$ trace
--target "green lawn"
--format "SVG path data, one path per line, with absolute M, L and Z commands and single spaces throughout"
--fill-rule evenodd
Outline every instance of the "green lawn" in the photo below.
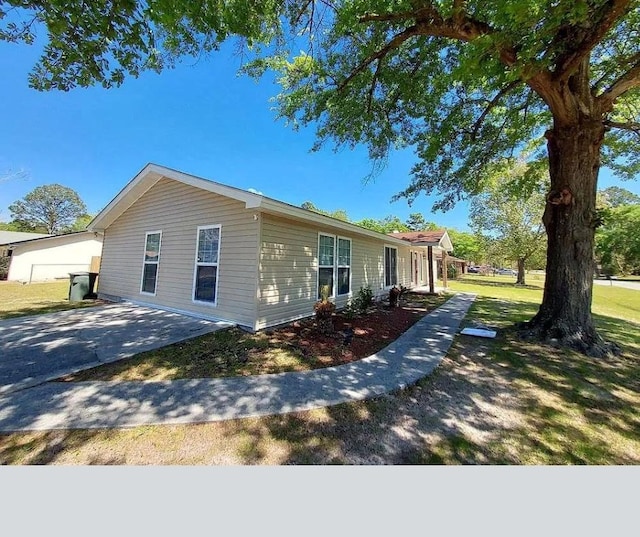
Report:
M 450 281 L 449 288 L 454 291 L 461 291 L 474 293 L 496 299 L 534 303 L 539 305 L 542 299 L 542 291 L 545 280 L 540 276 L 526 276 L 527 286 L 516 286 L 514 277 L 507 276 L 483 276 L 467 275 L 462 279 Z M 592 311 L 597 315 L 614 317 L 640 324 L 640 291 L 631 290 L 612 286 L 594 285 Z
M 69 280 L 60 281 L 25 284 L 14 282 L 0 281 L 0 319 L 48 313 L 91 306 L 95 305 L 96 301 L 88 300 L 77 302 L 68 301 L 69 285 Z

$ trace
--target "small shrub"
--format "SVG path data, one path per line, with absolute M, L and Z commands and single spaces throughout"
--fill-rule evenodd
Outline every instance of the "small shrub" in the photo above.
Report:
M 314 310 L 316 318 L 320 319 L 321 318 L 330 318 L 335 311 L 335 304 L 328 300 L 320 300 L 314 304 Z
M 357 306 L 358 310 L 363 314 L 373 303 L 374 297 L 373 292 L 370 286 L 360 287 L 356 298 Z
M 346 317 L 350 319 L 362 314 L 366 313 L 368 308 L 373 305 L 374 299 L 373 291 L 371 290 L 370 286 L 363 287 L 361 286 L 356 296 L 349 301 L 343 312 Z
M 347 319 L 352 319 L 356 317 L 360 313 L 356 303 L 358 299 L 354 299 L 348 301 L 345 307 L 342 312 Z
M 409 291 L 409 288 L 400 285 L 400 287 L 394 286 L 389 291 L 389 303 L 390 307 L 397 307 L 402 296 Z
M 333 332 L 333 321 L 332 317 L 335 310 L 335 304 L 327 299 L 318 300 L 314 305 L 314 309 L 317 325 L 321 333 L 329 333 Z

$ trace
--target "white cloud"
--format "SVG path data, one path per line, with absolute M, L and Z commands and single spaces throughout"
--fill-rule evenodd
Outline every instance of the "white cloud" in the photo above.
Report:
M 262 192 L 257 190 L 253 188 L 249 188 L 248 191 L 249 192 L 259 195 L 263 195 L 263 193 Z

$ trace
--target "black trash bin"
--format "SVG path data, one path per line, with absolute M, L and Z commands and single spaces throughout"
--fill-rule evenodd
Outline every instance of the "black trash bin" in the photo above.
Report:
M 75 273 L 69 273 L 70 279 L 69 295 L 68 297 L 69 301 L 81 301 L 87 299 L 94 299 L 98 297 L 93 290 L 98 273 L 92 272 L 77 272 Z

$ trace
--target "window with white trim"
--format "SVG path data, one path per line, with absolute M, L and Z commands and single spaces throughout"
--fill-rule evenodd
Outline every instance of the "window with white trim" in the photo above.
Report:
M 162 232 L 160 231 L 147 232 L 145 236 L 145 248 L 143 258 L 143 266 L 140 292 L 146 294 L 155 295 L 156 291 Z
M 338 296 L 349 294 L 351 287 L 351 240 L 346 238 L 338 237 L 337 240 L 338 247 L 337 266 L 337 291 Z
M 318 299 L 323 298 L 323 294 L 327 298 L 334 296 L 334 279 L 335 257 L 335 237 L 331 235 L 319 234 L 318 251 Z
M 318 247 L 318 281 L 317 296 L 320 300 L 323 296 L 323 287 L 327 298 L 337 296 L 348 295 L 351 291 L 351 239 L 320 233 L 319 232 Z
M 385 246 L 384 253 L 384 267 L 385 283 L 385 287 L 390 287 L 396 285 L 398 280 L 397 275 L 397 248 L 388 246 Z
M 198 226 L 197 233 L 196 258 L 195 262 L 193 296 L 193 300 L 197 302 L 203 302 L 215 305 L 217 297 L 217 289 L 221 227 L 220 225 Z

